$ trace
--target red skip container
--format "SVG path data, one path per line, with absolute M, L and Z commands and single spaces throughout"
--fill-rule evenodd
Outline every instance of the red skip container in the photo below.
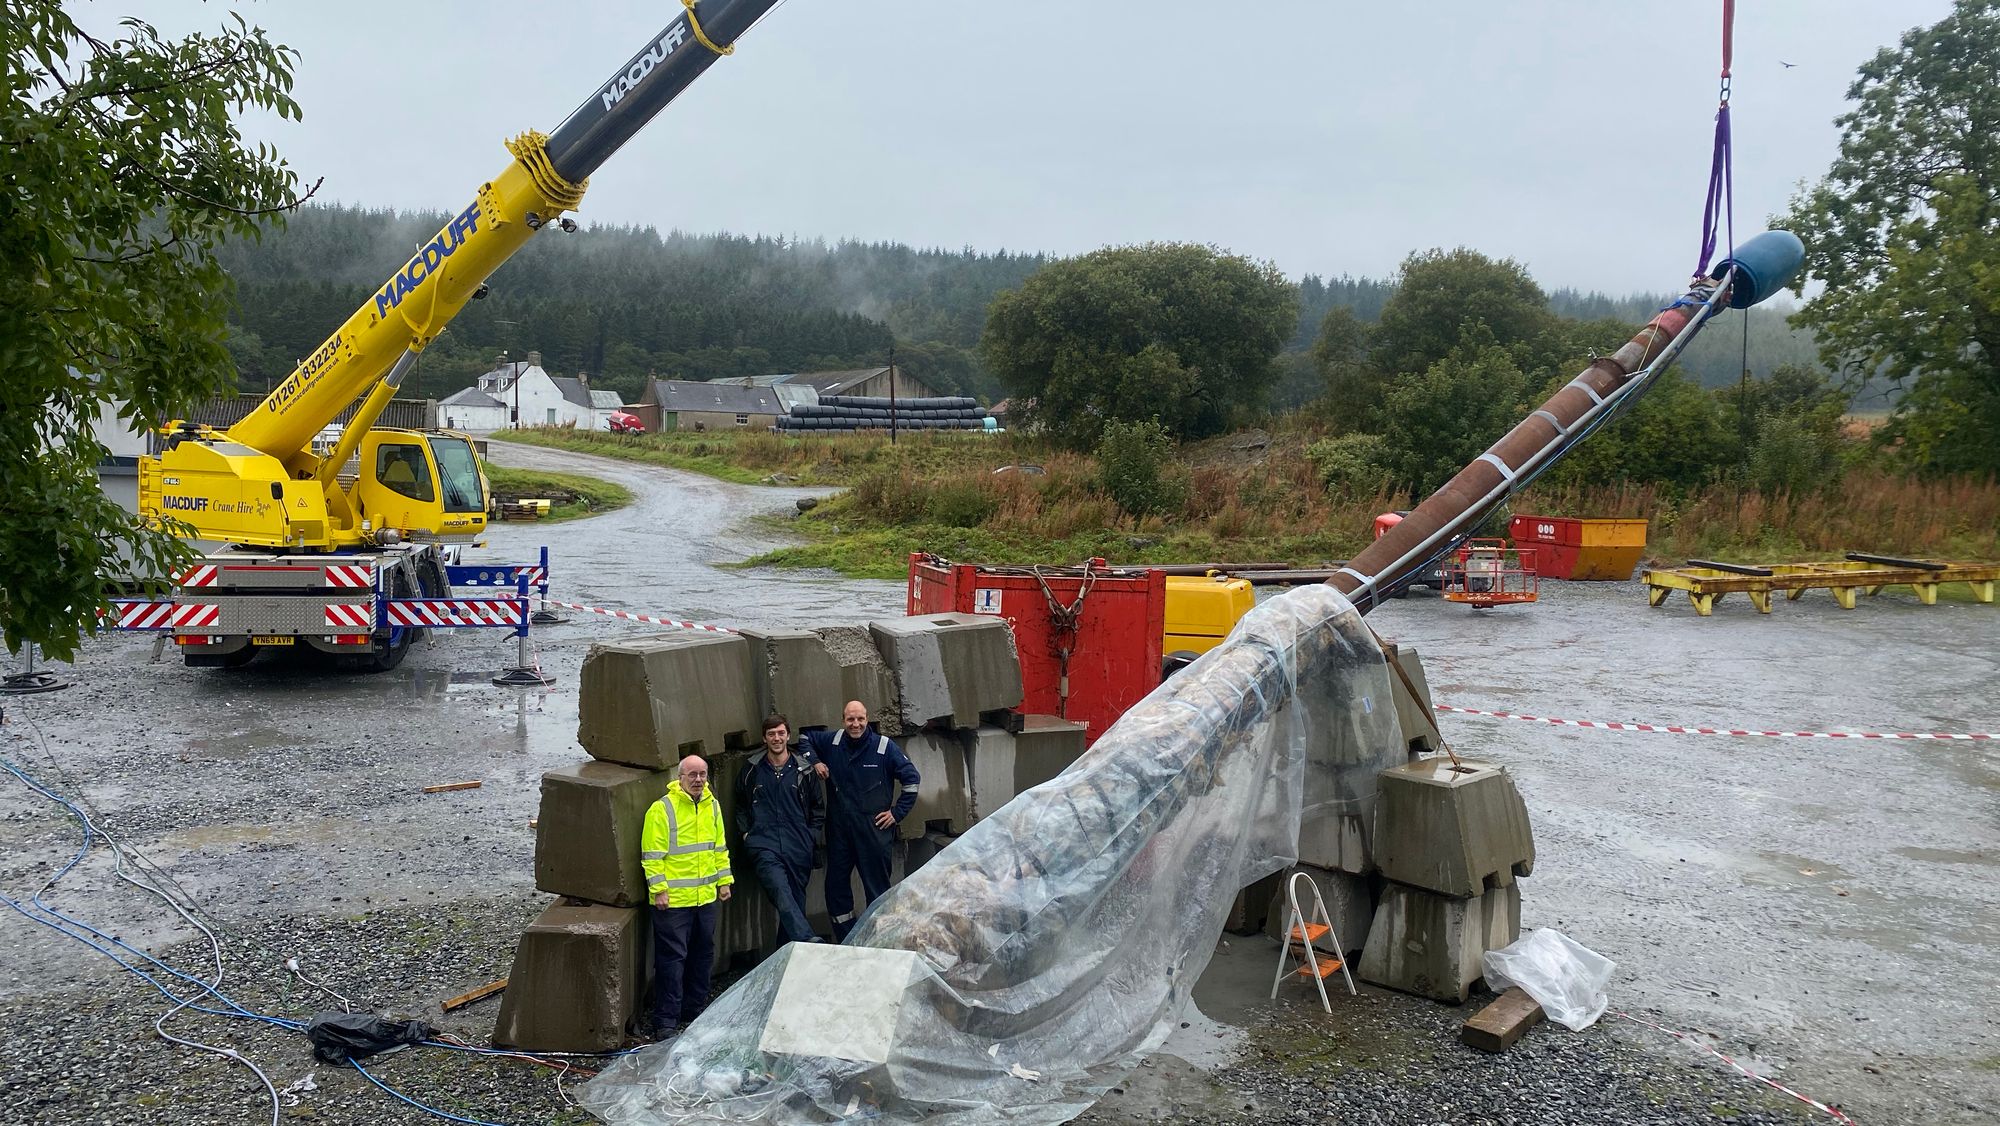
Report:
M 1522 514 L 1511 517 L 1510 532 L 1515 547 L 1534 547 L 1532 565 L 1539 577 L 1562 580 L 1628 580 L 1644 555 L 1649 523 L 1641 519 L 1592 519 Z
M 1166 580 L 1158 569 L 1109 569 L 1102 560 L 1092 560 L 1087 575 L 1083 567 L 1036 568 L 955 564 L 923 552 L 910 557 L 906 610 L 911 615 L 943 613 L 988 614 L 1005 618 L 1012 625 L 1021 666 L 1024 697 L 1020 712 L 1056 715 L 1087 725 L 1087 740 L 1094 742 L 1122 714 L 1161 682 Z M 1071 607 L 1076 610 L 1074 632 L 1062 627 Z M 1061 650 L 1068 648 L 1066 691 Z

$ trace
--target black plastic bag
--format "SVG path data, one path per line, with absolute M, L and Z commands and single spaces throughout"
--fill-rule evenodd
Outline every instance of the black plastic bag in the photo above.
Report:
M 371 1014 L 322 1012 L 314 1016 L 307 1026 L 307 1034 L 314 1046 L 314 1057 L 327 1063 L 340 1064 L 351 1058 L 363 1058 L 385 1051 L 430 1039 L 433 1030 L 420 1020 L 397 1021 Z

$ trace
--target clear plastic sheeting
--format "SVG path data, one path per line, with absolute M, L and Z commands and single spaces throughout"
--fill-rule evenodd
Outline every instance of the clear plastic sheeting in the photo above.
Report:
M 582 1090 L 582 1105 L 614 1124 L 722 1122 L 817 1123 L 863 1118 L 900 1123 L 1060 1123 L 1079 1114 L 1167 1037 L 1209 960 L 1237 890 L 1295 861 L 1302 809 L 1344 804 L 1367 788 L 1356 779 L 1405 759 L 1381 648 L 1348 601 L 1330 587 L 1314 585 L 1268 600 L 1245 617 L 1229 639 L 1135 705 L 1071 768 L 989 816 L 872 906 L 841 949 L 789 945 L 737 983 L 674 1041 L 621 1059 Z
M 1482 958 L 1487 985 L 1497 993 L 1517 986 L 1541 1005 L 1549 1019 L 1575 1031 L 1582 1031 L 1601 1017 L 1608 1007 L 1607 987 L 1617 964 L 1552 929 L 1542 928 L 1529 933 L 1503 949 L 1487 951 Z

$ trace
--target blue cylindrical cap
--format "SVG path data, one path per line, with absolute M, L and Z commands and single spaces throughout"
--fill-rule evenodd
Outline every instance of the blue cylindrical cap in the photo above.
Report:
M 1741 309 L 1760 303 L 1787 285 L 1803 268 L 1805 249 L 1799 237 L 1787 231 L 1775 230 L 1759 234 L 1736 246 L 1734 254 L 1715 265 L 1709 276 L 1719 280 L 1731 266 L 1735 267 L 1738 275 L 1731 294 L 1730 307 Z

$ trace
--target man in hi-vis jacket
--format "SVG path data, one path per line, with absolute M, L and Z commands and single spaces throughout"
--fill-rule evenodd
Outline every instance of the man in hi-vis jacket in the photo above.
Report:
M 897 744 L 869 727 L 868 708 L 859 700 L 846 703 L 840 732 L 805 732 L 805 745 L 818 773 L 831 782 L 827 826 L 828 850 L 825 896 L 837 941 L 844 941 L 858 913 L 888 890 L 897 825 L 914 807 L 920 773 Z M 851 873 L 859 869 L 865 899 L 858 909 L 853 903 Z
M 667 794 L 647 810 L 641 839 L 642 865 L 652 900 L 655 968 L 652 1037 L 670 1038 L 708 1005 L 714 951 L 713 940 L 721 902 L 730 899 L 732 879 L 720 803 L 708 786 L 708 763 L 692 754 L 680 760 L 676 779 L 668 785 Z

